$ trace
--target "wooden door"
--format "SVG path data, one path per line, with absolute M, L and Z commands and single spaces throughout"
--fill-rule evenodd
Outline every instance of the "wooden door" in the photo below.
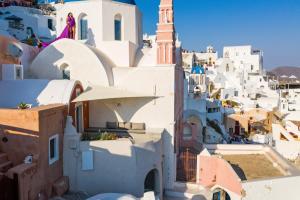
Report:
M 186 182 L 196 182 L 197 168 L 197 153 L 194 151 L 188 148 L 184 148 L 186 149 L 182 149 L 177 157 L 177 181 Z

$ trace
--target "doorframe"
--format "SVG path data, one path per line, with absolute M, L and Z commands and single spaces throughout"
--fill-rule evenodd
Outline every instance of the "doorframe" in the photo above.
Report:
M 75 119 L 76 131 L 82 133 L 84 130 L 84 106 L 82 102 L 78 102 L 80 103 L 76 103 L 75 106 Z M 81 129 L 80 131 L 78 127 L 77 127 L 78 125 L 77 110 L 80 106 L 81 108 Z

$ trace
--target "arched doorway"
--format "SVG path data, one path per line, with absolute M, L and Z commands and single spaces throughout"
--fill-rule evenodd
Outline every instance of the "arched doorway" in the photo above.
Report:
M 186 121 L 188 123 L 191 125 L 196 125 L 197 129 L 197 133 L 196 137 L 198 142 L 201 143 L 203 142 L 203 126 L 201 120 L 198 116 L 192 115 L 188 117 Z
M 159 173 L 157 169 L 152 169 L 146 176 L 144 183 L 144 193 L 152 191 L 157 195 L 160 193 L 160 188 Z

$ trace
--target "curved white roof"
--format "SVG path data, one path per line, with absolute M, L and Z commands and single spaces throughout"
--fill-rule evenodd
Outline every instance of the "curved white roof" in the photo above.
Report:
M 88 199 L 86 200 L 139 200 L 133 196 L 128 194 L 123 194 L 111 193 L 107 193 L 105 194 L 100 194 L 95 196 Z
M 71 79 L 75 80 L 79 80 L 85 88 L 91 85 L 97 85 L 110 86 L 114 84 L 112 67 L 107 59 L 104 58 L 105 55 L 101 55 L 101 52 L 97 51 L 93 48 L 78 41 L 69 39 L 62 39 L 53 43 L 41 51 L 33 61 L 30 67 L 31 75 L 37 78 L 42 79 L 49 79 L 56 80 L 61 78 L 61 66 L 66 65 L 70 67 L 71 74 Z
M 288 78 L 292 79 L 296 79 L 298 78 L 294 75 L 292 75 Z
M 50 81 L 48 80 L 33 79 L 29 80 L 10 80 L 0 81 L 0 91 L 1 95 L 0 102 L 0 107 L 5 108 L 17 108 L 18 104 L 22 102 L 33 105 L 32 107 L 43 105 L 56 104 L 69 104 L 72 92 L 77 82 L 70 80 L 54 80 Z

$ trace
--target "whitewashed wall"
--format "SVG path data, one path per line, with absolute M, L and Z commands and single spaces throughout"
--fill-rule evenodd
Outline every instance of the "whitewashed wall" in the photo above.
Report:
M 297 159 L 300 155 L 300 142 L 298 141 L 286 141 L 276 140 L 275 143 L 275 147 L 278 152 L 284 157 L 287 158 L 285 159 L 293 160 Z
M 128 67 L 133 65 L 135 57 L 136 51 L 142 44 L 142 22 L 141 14 L 137 7 L 133 5 L 111 1 L 100 0 L 98 1 L 84 1 L 68 2 L 58 8 L 57 15 L 57 33 L 59 36 L 66 24 L 66 18 L 69 12 L 72 12 L 77 24 L 76 39 L 79 39 L 80 25 L 80 20 L 82 16 L 86 16 L 85 18 L 88 22 L 88 38 L 82 42 L 95 47 L 102 51 L 107 56 L 114 61 L 117 66 L 123 66 Z M 114 19 L 116 15 L 122 15 L 122 41 L 115 41 L 114 36 L 115 36 L 114 27 Z
M 243 183 L 242 185 L 245 191 L 246 196 L 241 199 L 244 200 L 285 200 L 283 199 L 290 200 L 294 200 L 298 199 L 299 195 L 300 176 L 296 176 L 294 177 L 286 177 L 267 180 L 255 181 L 251 182 L 251 181 Z
M 144 182 L 147 175 L 152 169 L 157 169 L 159 176 L 157 182 L 159 189 L 160 195 L 162 195 L 162 141 L 158 140 L 150 141 L 143 144 L 135 145 L 128 139 L 112 141 L 103 141 L 81 142 L 79 140 L 79 135 L 72 126 L 69 121 L 65 132 L 64 141 L 64 175 L 69 177 L 70 181 L 70 191 L 82 191 L 87 193 L 90 195 L 95 195 L 101 193 L 120 193 L 131 194 L 138 197 L 142 197 L 144 194 Z M 82 153 L 88 151 L 93 152 L 93 162 L 91 170 L 83 170 L 82 167 L 83 162 Z

